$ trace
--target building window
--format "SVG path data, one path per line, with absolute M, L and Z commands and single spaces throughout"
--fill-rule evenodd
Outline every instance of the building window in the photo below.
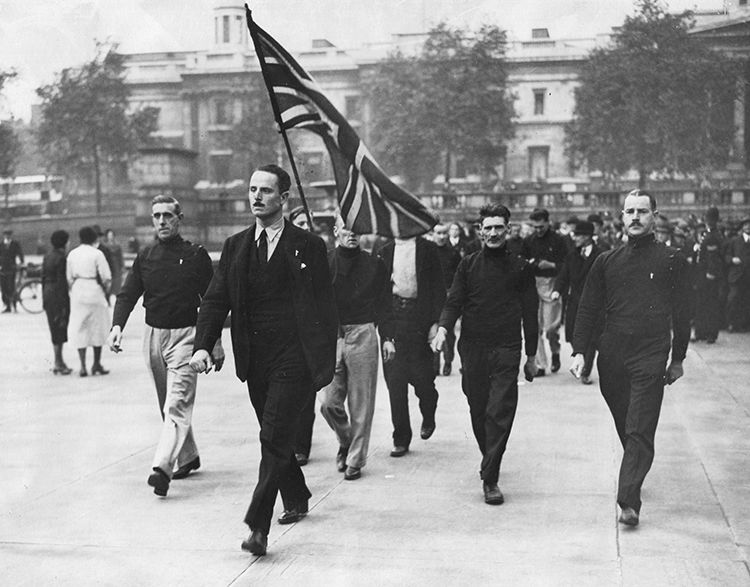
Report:
M 739 6 L 747 6 L 747 0 L 739 0 Z
M 231 125 L 233 121 L 231 102 L 227 99 L 216 99 L 214 102 L 214 125 Z
M 237 42 L 244 45 L 244 35 L 245 25 L 242 17 L 236 15 L 235 19 L 235 23 L 237 27 Z
M 231 180 L 230 173 L 232 156 L 230 155 L 220 154 L 222 155 L 210 155 L 210 178 L 213 183 L 227 183 Z
M 549 146 L 540 146 L 538 147 L 529 147 L 528 151 L 529 161 L 529 178 L 531 181 L 544 180 L 548 177 Z
M 230 43 L 230 17 L 226 14 L 223 18 L 223 43 Z
M 545 101 L 546 89 L 533 89 L 534 99 L 534 115 L 543 115 L 545 108 Z

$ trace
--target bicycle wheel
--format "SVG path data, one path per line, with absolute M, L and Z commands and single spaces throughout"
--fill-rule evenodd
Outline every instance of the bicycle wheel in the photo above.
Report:
M 21 288 L 18 293 L 18 300 L 25 311 L 35 314 L 43 312 L 42 284 L 40 280 L 34 279 L 26 282 Z

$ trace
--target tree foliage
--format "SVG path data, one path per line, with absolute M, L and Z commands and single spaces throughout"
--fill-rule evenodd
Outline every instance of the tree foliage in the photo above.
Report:
M 490 173 L 505 154 L 507 141 L 513 136 L 514 101 L 507 87 L 506 33 L 494 25 L 485 25 L 475 32 L 451 28 L 442 23 L 430 31 L 421 52 L 415 56 L 408 56 L 401 52 L 395 52 L 374 67 L 364 82 L 371 106 L 373 150 L 385 168 L 393 169 L 406 178 L 411 187 L 429 184 L 437 173 L 448 173 L 450 156 L 464 157 L 469 170 L 483 174 Z
M 610 177 L 616 177 L 631 169 L 638 170 L 642 186 L 652 171 L 672 176 L 677 173 L 698 177 L 728 163 L 733 134 L 733 112 L 738 72 L 737 65 L 709 48 L 698 38 L 688 34 L 693 22 L 690 11 L 677 15 L 667 13 L 657 0 L 639 0 L 636 14 L 626 19 L 612 46 L 594 50 L 581 75 L 581 85 L 577 88 L 574 119 L 567 129 L 567 149 L 577 164 L 586 164 Z
M 244 160 L 248 180 L 250 171 L 259 165 L 278 160 L 278 152 L 281 147 L 281 139 L 274 118 L 267 91 L 260 76 L 252 79 L 247 88 L 247 92 L 242 94 L 242 112 L 240 121 L 233 125 L 229 140 L 229 147 L 236 153 L 240 153 Z
M 15 170 L 16 165 L 21 153 L 21 145 L 20 140 L 11 122 L 9 121 L 0 121 L 0 177 L 9 177 L 13 175 Z M 9 71 L 0 71 L 0 96 L 2 93 L 5 83 L 16 76 L 15 72 L 11 70 Z
M 150 107 L 130 111 L 128 105 L 129 89 L 125 83 L 124 57 L 116 51 L 118 47 L 97 43 L 95 58 L 79 67 L 61 70 L 52 84 L 38 88 L 37 93 L 41 100 L 41 121 L 37 133 L 37 140 L 43 154 L 58 173 L 87 173 L 95 179 L 98 212 L 100 211 L 102 166 L 114 162 L 120 162 L 134 155 L 138 147 L 150 144 L 150 135 L 157 127 L 158 109 Z

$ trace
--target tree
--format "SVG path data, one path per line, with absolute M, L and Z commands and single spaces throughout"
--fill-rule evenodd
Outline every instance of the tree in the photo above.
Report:
M 253 78 L 247 87 L 247 91 L 242 93 L 242 112 L 240 121 L 233 126 L 229 139 L 229 146 L 233 152 L 240 154 L 247 163 L 247 180 L 253 168 L 263 162 L 276 161 L 278 157 L 278 150 L 282 147 L 280 136 L 277 130 L 267 91 L 261 77 Z
M 38 88 L 37 93 L 42 100 L 41 109 L 42 119 L 37 132 L 37 140 L 43 153 L 58 172 L 86 173 L 94 177 L 97 213 L 101 213 L 101 177 L 103 165 L 126 160 L 137 152 L 137 148 L 150 143 L 149 135 L 157 128 L 158 109 L 148 107 L 129 112 L 128 103 L 129 89 L 125 83 L 124 57 L 118 53 L 116 45 L 108 46 L 97 42 L 95 58 L 78 68 L 68 68 L 60 72 L 52 84 Z
M 738 76 L 737 64 L 711 50 L 699 39 L 688 34 L 693 22 L 691 13 L 668 14 L 657 0 L 639 0 L 636 14 L 626 19 L 612 46 L 594 50 L 584 67 L 576 93 L 576 103 L 573 120 L 566 130 L 567 151 L 577 165 L 585 164 L 601 171 L 608 177 L 616 177 L 631 169 L 639 171 L 639 184 L 643 187 L 651 172 L 700 176 L 728 163 L 733 135 L 733 112 Z
M 13 175 L 21 150 L 21 144 L 11 121 L 0 121 L 0 177 L 9 177 Z M 16 72 L 12 71 L 0 71 L 0 96 L 6 82 L 10 80 L 16 76 Z
M 485 175 L 494 173 L 494 167 L 505 155 L 507 142 L 513 135 L 513 98 L 508 88 L 506 59 L 506 33 L 493 25 L 485 25 L 475 32 L 456 29 L 441 24 L 431 30 L 419 55 L 412 57 L 397 51 L 375 66 L 365 81 L 365 87 L 371 101 L 373 148 L 384 167 L 396 169 L 413 186 L 431 182 L 436 173 L 442 171 L 447 185 L 450 175 L 450 163 L 454 156 L 463 157 L 468 163 L 468 169 Z

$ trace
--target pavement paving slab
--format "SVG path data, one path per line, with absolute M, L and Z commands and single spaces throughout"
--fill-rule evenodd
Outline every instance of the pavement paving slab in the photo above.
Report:
M 316 417 L 310 463 L 303 469 L 313 496 L 308 517 L 293 526 L 272 525 L 267 557 L 253 557 L 238 547 L 248 531 L 242 520 L 257 477 L 259 456 L 258 426 L 244 387 L 235 377 L 231 356 L 222 372 L 200 377 L 193 424 L 203 466 L 186 479 L 173 481 L 166 499 L 156 497 L 146 483 L 161 425 L 155 395 L 141 355 L 142 308 L 136 310 L 128 323 L 120 356 L 104 351 L 108 376 L 53 376 L 50 345 L 44 315 L 14 314 L 0 316 L 0 464 L 0 585 L 252 586 L 430 585 L 750 586 L 750 334 L 721 334 L 716 345 L 690 345 L 683 379 L 667 389 L 656 441 L 656 459 L 644 487 L 641 526 L 628 530 L 617 524 L 616 485 L 621 449 L 597 385 L 583 386 L 566 372 L 570 360 L 565 346 L 562 372 L 520 385 L 518 412 L 499 481 L 507 501 L 501 506 L 485 505 L 478 473 L 480 457 L 472 432 L 457 361 L 452 376 L 436 378 L 440 395 L 435 436 L 421 441 L 416 398 L 411 394 L 413 441 L 405 458 L 390 458 L 391 430 L 387 390 L 381 375 L 368 462 L 359 481 L 345 481 L 335 468 L 336 440 L 321 416 Z M 64 349 L 71 367 L 76 363 L 73 349 Z

